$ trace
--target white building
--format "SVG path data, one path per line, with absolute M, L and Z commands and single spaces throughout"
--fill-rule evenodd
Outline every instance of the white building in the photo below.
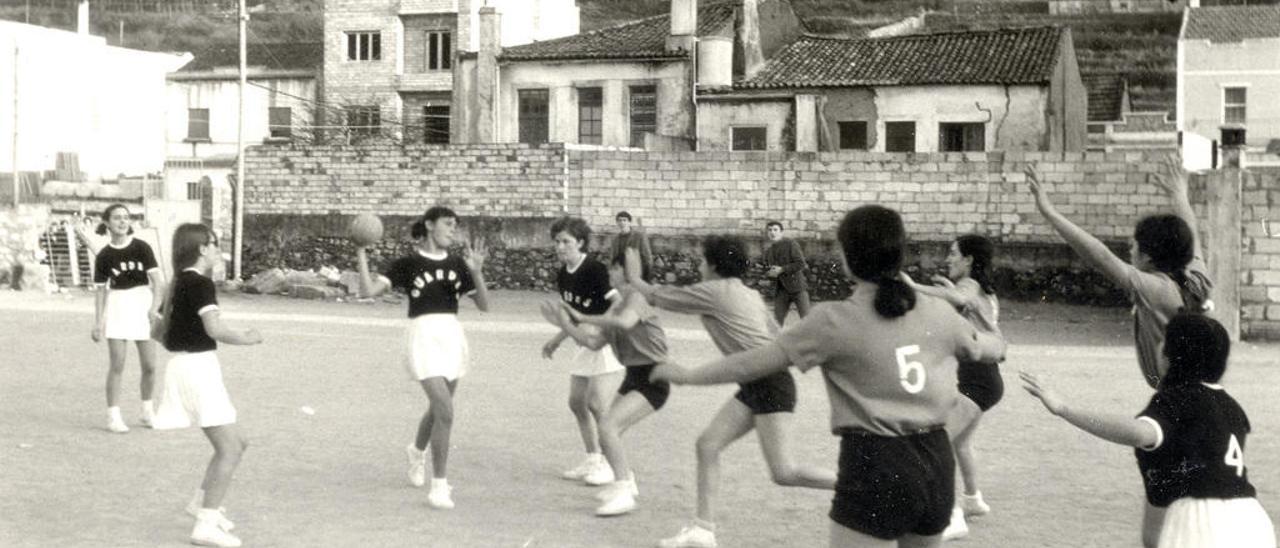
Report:
M 121 175 L 130 176 L 161 173 L 165 160 L 165 124 L 164 113 L 165 75 L 190 62 L 191 55 L 163 54 L 110 46 L 102 37 L 0 20 L 0 144 L 0 173 L 13 172 L 15 149 L 18 172 L 42 172 L 55 170 L 60 152 L 65 159 L 74 156 L 85 180 L 115 179 Z

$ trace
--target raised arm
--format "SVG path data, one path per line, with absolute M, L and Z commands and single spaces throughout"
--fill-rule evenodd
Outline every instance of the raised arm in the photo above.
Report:
M 639 250 L 633 247 L 627 247 L 624 252 L 625 256 L 625 263 L 624 267 L 628 283 L 639 293 L 645 297 L 652 305 L 653 301 L 653 294 L 657 291 L 658 287 L 645 281 L 642 276 L 643 268 L 641 254 Z
M 387 291 L 391 285 L 389 281 L 384 277 L 380 276 L 375 279 L 371 275 L 369 270 L 367 252 L 363 246 L 357 249 L 356 259 L 359 278 L 359 297 L 364 298 L 375 297 Z
M 1200 257 L 1202 251 L 1199 240 L 1198 226 L 1194 211 L 1189 201 L 1188 184 L 1188 174 L 1183 167 L 1179 158 L 1176 154 L 1170 153 L 1163 158 L 1163 173 L 1152 174 L 1151 178 L 1164 192 L 1169 198 L 1175 215 L 1182 219 L 1191 229 L 1194 239 L 1194 255 Z
M 599 315 L 585 315 L 574 310 L 566 303 L 561 303 L 563 309 L 575 322 L 625 330 L 634 327 L 641 319 L 637 309 L 640 304 L 636 301 L 646 298 L 636 293 L 629 293 L 623 300 L 614 302 L 607 313 Z
M 790 366 L 790 361 L 778 343 L 771 343 L 764 346 L 742 352 L 731 354 L 704 365 L 695 367 L 688 367 L 673 363 L 659 364 L 650 376 L 654 380 L 665 380 L 675 384 L 705 385 L 749 382 L 786 369 Z
M 1039 211 L 1054 229 L 1083 260 L 1117 285 L 1126 286 L 1130 266 L 1114 254 L 1099 240 L 1072 222 L 1057 211 L 1041 181 L 1036 170 L 1028 165 L 1025 172 Z
M 1152 424 L 1136 418 L 1115 414 L 1109 414 L 1069 405 L 1064 398 L 1046 385 L 1046 383 L 1033 374 L 1021 372 L 1020 376 L 1025 390 L 1040 401 L 1049 412 L 1065 420 L 1074 426 L 1086 432 L 1109 442 L 1134 447 L 1153 447 L 1159 440 L 1159 434 Z
M 464 261 L 468 268 L 476 290 L 470 295 L 480 311 L 485 312 L 489 312 L 489 301 L 486 282 L 483 273 L 483 265 L 486 259 L 485 249 L 483 245 L 474 245 L 466 249 Z
M 900 279 L 909 285 L 913 290 L 922 294 L 928 295 L 944 299 L 954 307 L 961 308 L 968 305 L 968 301 L 969 297 L 959 290 L 956 287 L 950 280 L 944 277 L 935 276 L 934 281 L 940 285 L 923 285 L 916 282 L 905 272 L 900 272 Z

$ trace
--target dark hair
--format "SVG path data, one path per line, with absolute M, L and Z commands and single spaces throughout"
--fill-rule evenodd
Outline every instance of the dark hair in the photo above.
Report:
M 709 235 L 702 240 L 703 255 L 708 264 L 717 275 L 726 278 L 741 277 L 747 271 L 749 263 L 745 242 L 739 237 L 728 235 Z
M 411 227 L 411 236 L 416 239 L 423 238 L 429 234 L 427 227 L 427 223 L 433 223 L 441 218 L 450 218 L 457 219 L 457 214 L 450 208 L 443 206 L 435 206 L 428 209 Z
M 785 229 L 784 228 L 781 222 L 776 220 L 769 220 L 766 224 L 766 229 L 773 226 L 777 226 L 781 230 Z
M 1225 372 L 1230 351 L 1230 338 L 1225 328 L 1217 321 L 1203 314 L 1179 313 L 1173 317 L 1167 325 L 1163 352 L 1169 363 L 1169 368 L 1159 385 L 1161 389 L 1195 384 L 1200 382 L 1217 383 Z
M 629 221 L 633 220 L 631 215 L 627 211 L 623 210 L 618 212 L 615 216 L 615 220 L 624 218 Z
M 995 290 L 991 280 L 991 265 L 994 253 L 994 245 L 987 237 L 975 234 L 965 234 L 956 239 L 957 247 L 961 255 L 972 259 L 969 277 L 978 283 L 983 291 L 987 294 L 995 294 Z
M 907 241 L 902 219 L 896 211 L 877 205 L 865 205 L 857 208 L 847 213 L 838 227 L 838 236 L 847 266 L 854 276 L 877 284 L 874 306 L 880 316 L 891 319 L 902 316 L 915 307 L 916 293 L 899 278 Z
M 95 233 L 99 235 L 105 235 L 108 233 L 108 229 L 107 225 L 114 210 L 119 209 L 124 209 L 128 214 L 128 208 L 123 204 L 119 203 L 115 203 L 110 205 L 102 212 L 101 217 L 102 221 L 95 230 Z M 131 225 L 127 233 L 127 234 L 132 235 L 134 231 Z
M 1185 269 L 1194 257 L 1194 249 L 1195 235 L 1189 225 L 1178 216 L 1170 214 L 1159 214 L 1145 217 L 1135 226 L 1134 237 L 1139 251 L 1148 256 L 1156 270 L 1169 276 L 1178 286 L 1186 307 L 1203 310 L 1204 302 L 1209 298 L 1204 288 L 1191 286 L 1188 282 Z
M 566 232 L 575 239 L 580 242 L 580 251 L 584 253 L 588 251 L 592 230 L 583 218 L 575 217 L 565 216 L 558 219 L 551 225 L 550 231 L 550 235 L 553 240 L 560 232 Z
M 651 256 L 643 252 L 643 248 L 639 248 L 641 260 L 641 278 L 647 283 L 652 282 Z M 615 265 L 625 268 L 626 264 L 626 251 L 630 246 L 621 246 L 610 260 L 610 266 Z
M 216 239 L 210 228 L 204 224 L 194 223 L 186 223 L 179 226 L 175 231 L 173 235 L 171 250 L 172 256 L 172 263 L 174 275 L 195 264 L 201 255 L 201 248 L 210 243 L 215 243 Z

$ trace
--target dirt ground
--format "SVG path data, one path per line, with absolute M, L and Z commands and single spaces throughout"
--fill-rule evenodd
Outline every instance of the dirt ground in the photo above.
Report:
M 433 512 L 426 504 L 426 490 L 407 485 L 403 450 L 427 401 L 403 372 L 398 357 L 403 304 L 301 302 L 275 297 L 223 294 L 223 311 L 231 321 L 260 328 L 268 342 L 252 348 L 224 346 L 219 350 L 229 391 L 251 444 L 225 504 L 247 546 L 641 547 L 674 533 L 690 518 L 694 502 L 694 439 L 734 387 L 677 387 L 662 412 L 635 427 L 624 439 L 639 477 L 640 507 L 630 515 L 606 520 L 592 516 L 594 489 L 558 478 L 582 453 L 567 401 L 567 366 L 562 360 L 542 361 L 538 349 L 553 332 L 538 319 L 536 305 L 550 294 L 494 292 L 495 312 L 462 311 L 473 354 L 472 369 L 459 388 L 450 473 L 457 509 Z M 136 426 L 125 436 L 106 432 L 103 394 L 107 349 L 89 340 L 93 304 L 86 294 L 36 296 L 0 291 L 0 507 L 0 546 L 185 546 L 192 521 L 181 510 L 197 486 L 211 449 L 197 429 L 159 432 Z M 1013 346 L 1004 370 L 1006 399 L 988 414 L 978 435 L 984 493 L 994 512 L 971 522 L 972 536 L 956 544 L 967 546 L 1137 546 L 1142 489 L 1131 451 L 1087 436 L 1050 416 L 1015 384 L 1018 369 L 1042 373 L 1077 401 L 1114 412 L 1135 413 L 1151 394 L 1137 373 L 1127 310 L 1005 302 L 1001 321 Z M 722 455 L 724 481 L 718 509 L 721 547 L 826 546 L 830 493 L 773 486 L 754 437 L 749 435 Z M 1225 384 L 1248 411 L 1254 427 L 1246 452 L 1249 475 L 1274 521 L 1280 508 L 1280 407 L 1274 387 L 1280 384 L 1280 347 L 1240 344 Z M 819 373 L 801 375 L 792 451 L 800 461 L 835 466 L 838 442 L 828 431 L 828 404 Z M 665 315 L 676 359 L 694 364 L 716 358 L 716 351 L 693 318 Z M 129 424 L 138 425 L 137 358 L 130 352 L 122 407 Z

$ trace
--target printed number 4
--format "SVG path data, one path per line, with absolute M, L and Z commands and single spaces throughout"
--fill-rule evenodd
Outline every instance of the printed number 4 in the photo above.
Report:
M 1230 436 L 1228 449 L 1224 457 L 1224 463 L 1229 466 L 1236 468 L 1236 474 L 1239 478 L 1243 476 L 1245 464 L 1244 462 L 1243 451 L 1235 435 L 1233 434 Z
M 910 345 L 895 349 L 896 360 L 897 360 L 900 383 L 906 392 L 913 394 L 919 393 L 923 390 L 926 380 L 926 372 L 923 364 L 917 361 L 912 361 L 907 358 L 920 353 L 919 345 Z

